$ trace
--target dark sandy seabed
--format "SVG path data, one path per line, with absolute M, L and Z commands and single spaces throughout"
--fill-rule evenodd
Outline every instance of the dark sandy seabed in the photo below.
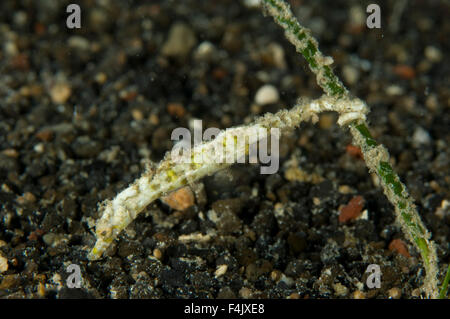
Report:
M 202 119 L 205 127 L 224 128 L 248 122 L 255 116 L 291 107 L 299 96 L 315 98 L 322 95 L 310 70 L 271 19 L 237 1 L 81 1 L 82 29 L 70 30 L 65 27 L 67 1 L 0 1 L 0 211 L 0 298 L 250 298 L 418 298 L 424 275 L 421 258 L 394 221 L 394 210 L 351 146 L 350 135 L 335 124 L 336 114 L 323 114 L 318 125 L 306 124 L 281 140 L 279 173 L 267 176 L 259 174 L 259 166 L 240 164 L 202 180 L 195 185 L 195 204 L 181 213 L 158 201 L 151 204 L 108 250 L 104 259 L 90 263 L 85 256 L 95 241 L 92 227 L 98 217 L 97 202 L 111 198 L 141 174 L 149 160 L 158 162 L 172 145 L 170 134 L 175 127 L 188 127 L 193 119 Z M 416 201 L 418 209 L 437 244 L 441 273 L 449 263 L 450 215 L 449 108 L 450 104 L 449 67 L 450 4 L 443 1 L 412 1 L 397 15 L 394 1 L 382 1 L 382 29 L 367 29 L 365 23 L 367 1 L 290 1 L 298 18 L 318 39 L 323 53 L 334 57 L 334 69 L 353 94 L 367 101 L 371 108 L 369 118 L 373 135 L 390 150 L 394 167 Z M 364 197 L 363 213 L 354 221 L 339 223 L 340 208 L 357 195 Z M 253 102 L 257 90 L 265 84 L 272 84 L 280 94 L 278 100 L 260 107 Z M 80 290 L 66 287 L 66 267 L 78 263 L 84 279 Z M 365 285 L 368 264 L 381 265 L 381 289 L 370 289 Z M 196 233 L 212 235 L 208 242 L 178 240 L 180 236 Z M 389 249 L 394 239 L 403 239 L 406 250 Z M 216 277 L 217 268 L 227 264 L 226 273 Z M 169 34 L 176 24 L 178 29 L 170 43 Z

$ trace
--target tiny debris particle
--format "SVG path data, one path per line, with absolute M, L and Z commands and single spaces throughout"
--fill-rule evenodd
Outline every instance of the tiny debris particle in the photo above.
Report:
M 194 195 L 192 191 L 189 186 L 187 186 L 175 191 L 166 196 L 161 198 L 162 201 L 166 204 L 173 209 L 181 211 L 183 211 L 188 208 L 194 205 Z
M 353 197 L 347 205 L 342 208 L 339 217 L 339 222 L 342 223 L 346 223 L 346 222 L 354 220 L 359 217 L 360 214 L 364 205 L 364 199 L 363 197 L 358 195 L 358 196 Z
M 278 102 L 279 98 L 279 94 L 277 89 L 272 85 L 267 84 L 263 86 L 256 92 L 255 97 L 255 103 L 259 104 L 260 105 L 272 104 Z
M 215 272 L 215 278 L 219 278 L 219 277 L 224 275 L 226 272 L 228 268 L 228 265 L 224 264 L 217 266 L 217 268 Z
M 7 258 L 6 258 L 1 255 L 0 256 L 0 273 L 2 273 L 8 270 L 8 262 Z
M 388 247 L 390 251 L 395 251 L 400 254 L 408 258 L 411 257 L 406 246 L 406 245 L 403 240 L 399 239 L 396 239 L 392 240 Z

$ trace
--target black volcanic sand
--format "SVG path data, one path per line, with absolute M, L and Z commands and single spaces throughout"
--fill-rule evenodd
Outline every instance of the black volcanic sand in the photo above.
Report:
M 0 297 L 7 298 L 336 298 L 363 296 L 367 298 L 418 298 L 424 275 L 421 258 L 394 221 L 394 211 L 361 159 L 349 153 L 350 135 L 335 124 L 336 114 L 323 114 L 318 125 L 306 124 L 280 141 L 280 170 L 274 175 L 260 175 L 259 166 L 240 164 L 197 182 L 196 205 L 178 213 L 158 200 L 149 206 L 120 236 L 101 261 L 89 262 L 85 257 L 95 241 L 92 227 L 99 216 L 96 203 L 112 197 L 140 175 L 149 160 L 158 162 L 172 145 L 170 134 L 175 127 L 189 127 L 193 119 L 203 119 L 203 126 L 224 128 L 248 122 L 255 116 L 292 106 L 300 95 L 315 98 L 322 94 L 304 60 L 284 38 L 282 29 L 257 9 L 246 6 L 240 1 L 81 1 L 82 29 L 70 30 L 65 27 L 67 1 L 26 1 L 2 0 L 0 6 L 0 206 Z M 334 56 L 334 69 L 353 94 L 367 101 L 372 108 L 369 118 L 374 136 L 390 150 L 393 164 L 415 200 L 420 214 L 435 239 L 442 272 L 449 263 L 450 213 L 449 109 L 450 103 L 448 51 L 450 30 L 450 5 L 443 1 L 414 1 L 397 11 L 400 1 L 382 2 L 382 29 L 368 29 L 364 24 L 367 1 L 291 1 L 296 14 L 318 39 L 323 53 Z M 364 212 L 357 220 L 339 224 L 339 208 L 356 195 L 364 196 Z M 259 107 L 254 103 L 255 93 L 265 84 L 272 84 L 279 92 L 279 101 Z M 66 267 L 78 263 L 83 279 L 81 289 L 68 289 Z M 381 265 L 381 289 L 369 289 L 366 284 L 368 264 Z M 195 233 L 211 234 L 209 242 L 181 242 L 178 237 Z M 388 248 L 393 239 L 404 239 L 410 258 Z M 219 265 L 228 265 L 225 273 L 218 277 L 215 273 Z M 169 31 L 176 25 L 179 33 L 169 42 Z M 161 254 L 154 258 L 156 248 Z

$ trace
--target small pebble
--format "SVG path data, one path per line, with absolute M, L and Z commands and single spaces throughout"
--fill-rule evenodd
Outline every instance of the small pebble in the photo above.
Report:
M 294 292 L 295 293 L 290 294 L 288 298 L 289 299 L 300 299 L 300 295 L 298 293 Z
M 85 38 L 80 36 L 71 36 L 68 40 L 68 44 L 70 48 L 81 50 L 88 50 L 90 46 L 90 45 L 89 41 Z
M 4 257 L 1 255 L 0 256 L 0 273 L 6 272 L 8 269 L 8 260 Z
M 342 73 L 345 80 L 349 85 L 353 85 L 359 80 L 359 76 L 360 74 L 358 69 L 350 65 L 345 65 L 342 70 Z
M 209 61 L 213 55 L 215 51 L 215 47 L 212 43 L 208 41 L 203 41 L 205 42 L 200 43 L 194 53 L 195 60 L 196 59 L 200 61 Z
M 160 249 L 157 248 L 153 250 L 153 256 L 159 260 L 161 260 L 162 256 L 162 253 Z
M 427 46 L 425 49 L 424 53 L 426 58 L 430 61 L 433 62 L 440 62 L 442 58 L 442 52 L 437 48 L 433 46 Z
M 400 86 L 396 85 L 391 85 L 386 88 L 386 94 L 390 96 L 396 96 L 401 95 L 405 92 L 404 91 Z
M 141 121 L 144 117 L 142 111 L 138 109 L 133 109 L 131 112 L 132 116 L 135 121 Z
M 354 220 L 359 217 L 360 214 L 364 205 L 364 198 L 361 196 L 354 196 L 347 205 L 342 208 L 339 217 L 339 222 L 341 223 L 345 223 Z
M 19 155 L 18 151 L 14 149 L 10 148 L 11 149 L 6 149 L 2 151 L 2 154 L 6 155 L 8 157 L 13 158 L 17 158 Z
M 325 114 L 321 114 L 319 118 L 319 127 L 322 129 L 330 129 L 336 121 L 336 117 L 334 113 L 323 113 Z
M 163 202 L 173 209 L 176 210 L 182 211 L 194 205 L 194 195 L 192 191 L 189 186 L 186 186 L 169 194 L 161 199 Z
M 350 8 L 350 14 L 349 12 L 350 20 L 350 24 L 353 26 L 361 26 L 365 24 L 366 22 L 366 14 L 363 9 L 360 5 L 355 5 Z
M 159 118 L 155 113 L 154 115 L 153 113 L 149 115 L 148 120 L 150 124 L 154 125 L 158 125 L 159 123 Z
M 168 113 L 173 116 L 180 118 L 184 117 L 185 113 L 186 115 L 186 110 L 184 107 L 181 103 L 168 103 L 167 108 Z
M 417 288 L 411 291 L 411 296 L 414 297 L 420 297 L 421 295 L 421 289 L 419 288 Z
M 36 196 L 34 195 L 30 192 L 26 192 L 21 196 L 17 198 L 17 202 L 22 205 L 25 204 L 32 203 L 36 202 Z
M 215 278 L 218 278 L 224 275 L 226 272 L 228 268 L 229 267 L 225 264 L 217 266 L 217 268 L 215 272 Z
M 280 280 L 280 282 L 283 282 L 287 287 L 291 287 L 295 284 L 294 280 L 290 277 L 289 277 L 284 274 L 282 274 Z
M 14 56 L 18 54 L 19 52 L 17 47 L 15 43 L 11 41 L 7 41 L 4 45 L 4 52 L 5 52 L 7 56 Z
M 267 85 L 262 86 L 257 92 L 255 96 L 255 103 L 260 104 L 258 105 L 263 105 L 275 103 L 279 101 L 279 94 L 277 89 L 272 85 L 267 84 Z
M 246 287 L 244 287 L 239 290 L 239 294 L 242 298 L 247 299 L 253 298 L 252 297 L 253 293 L 252 290 Z
M 444 199 L 441 203 L 441 206 L 436 209 L 435 214 L 438 218 L 443 219 L 446 215 L 450 214 L 450 202 Z M 0 246 L 1 248 L 1 244 Z
M 402 79 L 409 80 L 413 79 L 415 76 L 415 71 L 411 66 L 405 65 L 397 65 L 393 68 L 393 72 Z
M 271 64 L 278 68 L 283 70 L 286 69 L 287 65 L 286 63 L 284 50 L 282 46 L 277 43 L 273 42 L 267 46 L 266 50 L 266 54 L 270 61 L 267 61 Z
M 278 279 L 279 281 L 282 275 L 281 271 L 277 270 L 273 270 L 270 275 L 271 280 L 275 282 L 278 282 Z
M 396 287 L 389 289 L 388 293 L 390 298 L 395 299 L 400 299 L 401 295 L 402 295 L 401 291 L 402 290 Z
M 106 74 L 102 72 L 98 72 L 100 73 L 97 73 L 95 77 L 95 81 L 99 84 L 104 84 L 106 82 L 107 78 Z
M 396 239 L 392 240 L 388 247 L 389 250 L 394 251 L 395 251 L 400 254 L 407 258 L 411 257 L 411 256 L 408 251 L 407 247 L 403 240 L 399 239 Z
M 353 293 L 353 299 L 365 299 L 366 297 L 364 293 L 364 292 L 357 290 Z
M 220 288 L 219 292 L 217 296 L 217 299 L 235 299 L 236 297 L 235 293 L 233 291 L 230 287 L 225 286 L 225 287 Z
M 35 152 L 39 153 L 43 153 L 45 149 L 45 147 L 43 143 L 39 143 L 37 144 L 33 147 L 33 148 Z
M 342 194 L 349 194 L 355 191 L 349 186 L 347 185 L 342 185 L 338 187 L 338 192 Z
M 50 96 L 52 100 L 52 102 L 56 104 L 60 104 L 64 103 L 68 100 L 72 93 L 71 89 L 69 85 L 65 83 L 56 83 L 50 90 Z
M 44 284 L 40 282 L 39 284 L 38 282 L 37 292 L 40 297 L 43 298 L 45 297 L 46 293 L 45 285 Z
M 341 283 L 337 283 L 333 285 L 333 288 L 337 296 L 342 297 L 346 296 L 348 292 L 348 288 L 341 284 Z
M 34 136 L 40 140 L 44 142 L 48 142 L 52 140 L 53 136 L 53 132 L 50 130 L 45 129 L 40 131 Z
M 163 46 L 161 51 L 163 55 L 171 57 L 177 57 L 181 58 L 186 57 L 190 53 L 191 49 L 195 46 L 197 41 L 195 34 L 191 28 L 187 24 L 181 23 L 175 23 L 171 28 L 167 39 Z
M 258 8 L 259 8 L 260 4 L 260 0 L 244 0 L 244 5 L 248 7 L 249 8 L 253 8 L 251 9 Z
M 428 109 L 432 111 L 436 111 L 438 109 L 439 103 L 436 95 L 434 94 L 430 94 L 426 99 L 426 100 L 425 104 Z
M 422 145 L 426 145 L 430 143 L 431 142 L 431 138 L 428 132 L 421 127 L 417 127 L 413 134 L 412 139 L 413 144 L 417 147 L 418 146 Z
M 5 275 L 2 280 L 0 284 L 0 291 L 4 289 L 8 289 L 13 288 L 19 285 L 20 284 L 20 280 L 19 275 L 15 274 L 10 274 L 12 275 Z
M 361 149 L 358 147 L 350 144 L 346 146 L 346 152 L 350 155 L 356 158 L 363 158 L 363 155 Z

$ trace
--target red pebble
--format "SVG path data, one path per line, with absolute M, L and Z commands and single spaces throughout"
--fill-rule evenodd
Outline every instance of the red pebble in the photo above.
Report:
M 363 155 L 361 149 L 358 147 L 350 144 L 346 146 L 346 152 L 350 155 L 356 158 L 363 158 Z
M 354 220 L 359 217 L 360 214 L 364 205 L 364 199 L 363 197 L 358 195 L 358 196 L 353 197 L 346 206 L 342 207 L 341 212 L 340 210 L 339 221 L 341 223 L 346 223 L 346 222 Z
M 411 257 L 411 256 L 408 251 L 406 244 L 400 239 L 393 239 L 389 245 L 388 249 L 392 251 L 395 251 L 400 254 L 408 258 Z

